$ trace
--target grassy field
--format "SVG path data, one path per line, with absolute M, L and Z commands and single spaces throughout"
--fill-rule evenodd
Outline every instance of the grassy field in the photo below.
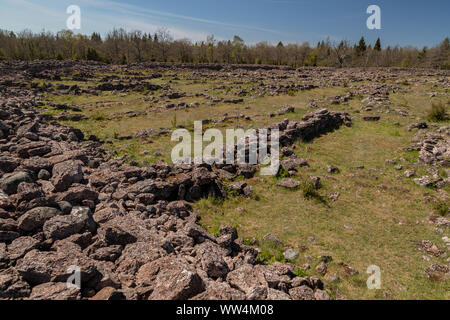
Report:
M 424 269 L 434 263 L 446 263 L 446 256 L 425 261 L 422 256 L 427 255 L 418 249 L 416 241 L 429 240 L 443 248 L 442 237 L 449 234 L 439 234 L 434 231 L 434 225 L 428 222 L 428 217 L 434 210 L 438 197 L 437 190 L 420 187 L 402 173 L 407 169 L 414 169 L 419 177 L 426 172 L 426 168 L 417 165 L 418 152 L 403 151 L 411 142 L 416 130 L 408 131 L 407 126 L 412 123 L 425 120 L 432 102 L 440 102 L 448 107 L 449 100 L 442 94 L 430 100 L 429 92 L 444 90 L 429 83 L 404 83 L 400 86 L 407 91 L 390 94 L 391 106 L 384 108 L 379 122 L 362 121 L 360 112 L 362 95 L 343 105 L 326 105 L 330 109 L 349 112 L 354 124 L 351 128 L 344 127 L 306 143 L 296 142 L 295 153 L 308 161 L 309 167 L 300 168 L 296 179 L 303 182 L 314 176 L 321 177 L 321 187 L 313 197 L 305 197 L 302 189 L 290 190 L 277 186 L 278 177 L 257 176 L 247 181 L 255 191 L 251 199 L 231 196 L 224 200 L 204 199 L 194 204 L 201 217 L 200 224 L 215 234 L 222 224 L 231 224 L 237 227 L 240 236 L 250 243 L 255 239 L 262 251 L 260 256 L 261 262 L 268 263 L 278 260 L 283 261 L 282 249 L 264 245 L 263 236 L 268 233 L 277 235 L 287 248 L 293 248 L 301 254 L 294 262 L 300 267 L 306 263 L 312 265 L 310 270 L 299 269 L 300 274 L 318 275 L 314 268 L 319 262 L 318 256 L 328 254 L 333 258 L 328 267 L 328 274 L 338 273 L 339 279 L 330 283 L 334 296 L 340 294 L 351 299 L 450 299 L 450 282 L 434 282 L 426 277 Z M 120 141 L 118 137 L 132 134 L 139 130 L 152 129 L 156 132 L 181 126 L 192 130 L 193 121 L 209 119 L 217 120 L 226 115 L 246 114 L 251 120 L 239 119 L 213 125 L 221 129 L 230 127 L 257 128 L 287 118 L 298 121 L 306 113 L 312 111 L 306 107 L 311 99 L 323 99 L 353 91 L 348 87 L 327 87 L 277 96 L 244 96 L 244 102 L 238 105 L 219 103 L 212 105 L 203 97 L 191 97 L 176 99 L 187 103 L 200 102 L 198 107 L 175 111 L 161 108 L 164 101 L 152 102 L 149 98 L 158 96 L 159 92 L 151 92 L 122 94 L 104 93 L 98 96 L 48 95 L 48 102 L 65 103 L 80 107 L 90 119 L 77 122 L 63 122 L 110 142 L 105 146 L 141 164 L 158 160 L 170 161 L 170 152 L 175 142 L 170 142 L 170 134 L 155 135 L 143 140 L 135 138 Z M 150 81 L 156 84 L 170 83 L 173 90 L 189 93 L 206 93 L 217 98 L 234 97 L 239 90 L 251 88 L 255 83 L 237 85 L 219 80 L 191 81 L 188 73 L 182 75 L 180 80 L 174 80 L 175 75 L 168 73 L 161 78 Z M 381 268 L 382 286 L 380 290 L 367 290 L 367 267 L 375 264 Z M 287 104 L 295 106 L 295 113 L 269 118 L 268 113 L 274 112 Z M 341 261 L 359 271 L 358 275 L 347 275 Z M 339 173 L 333 174 L 326 172 L 327 164 L 339 167 Z M 386 164 L 386 159 L 395 159 L 403 168 L 396 170 L 393 164 Z M 396 108 L 407 110 L 409 115 L 405 117 L 393 112 Z M 329 194 L 339 192 L 337 201 L 329 200 Z M 123 112 L 136 112 L 137 116 L 129 117 Z M 57 113 L 50 108 L 42 107 L 45 112 Z M 213 89 L 225 85 L 226 89 Z M 449 194 L 448 185 L 443 192 Z

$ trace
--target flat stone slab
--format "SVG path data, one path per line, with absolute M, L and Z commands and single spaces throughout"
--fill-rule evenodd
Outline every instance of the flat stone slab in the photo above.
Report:
M 291 189 L 297 188 L 300 184 L 300 182 L 294 179 L 290 178 L 285 178 L 276 184 L 279 186 L 280 186 Z

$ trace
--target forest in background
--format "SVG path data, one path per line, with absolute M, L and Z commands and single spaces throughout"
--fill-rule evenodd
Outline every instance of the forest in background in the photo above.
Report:
M 450 46 L 448 37 L 433 48 L 400 47 L 382 46 L 381 38 L 371 45 L 362 37 L 358 43 L 347 41 L 333 42 L 328 39 L 321 41 L 314 46 L 307 42 L 300 44 L 278 42 L 277 46 L 266 42 L 247 44 L 236 34 L 232 40 L 216 40 L 212 34 L 205 41 L 193 42 L 188 39 L 174 39 L 167 28 L 161 28 L 153 34 L 137 31 L 127 31 L 123 29 L 115 29 L 109 32 L 103 38 L 98 32 L 91 35 L 76 34 L 69 30 L 63 30 L 56 33 L 48 32 L 33 33 L 27 30 L 18 33 L 0 29 L 0 60 L 27 60 L 46 59 L 69 60 L 89 60 L 117 64 L 125 64 L 139 62 L 219 63 L 224 64 L 259 64 L 284 65 L 293 67 L 312 66 L 339 67 L 400 67 L 450 69 Z

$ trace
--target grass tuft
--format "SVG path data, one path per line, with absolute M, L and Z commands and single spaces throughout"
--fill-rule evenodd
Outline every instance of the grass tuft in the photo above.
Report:
M 433 209 L 434 209 L 436 213 L 444 217 L 449 214 L 449 207 L 448 202 L 441 200 L 437 200 L 433 205 Z
M 430 121 L 436 122 L 440 122 L 445 121 L 449 119 L 449 117 L 447 113 L 447 107 L 441 103 L 433 103 L 431 108 L 428 113 L 427 119 Z

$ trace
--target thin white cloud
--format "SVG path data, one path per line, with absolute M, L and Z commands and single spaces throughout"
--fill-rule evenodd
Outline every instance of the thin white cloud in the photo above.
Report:
M 101 6 L 108 7 L 108 9 L 123 13 L 124 10 L 128 10 L 128 12 L 138 15 L 145 16 L 151 15 L 156 16 L 179 19 L 195 22 L 220 26 L 229 27 L 235 29 L 245 29 L 263 32 L 267 32 L 277 34 L 284 34 L 283 32 L 276 30 L 247 25 L 235 24 L 213 20 L 206 19 L 183 15 L 166 12 L 144 8 L 138 6 L 111 1 L 104 0 L 102 1 L 95 1 L 93 4 L 89 1 L 83 0 L 83 2 L 88 3 L 97 7 Z
M 287 36 L 291 35 L 279 31 L 260 27 L 236 24 L 177 14 L 144 8 L 136 5 L 120 3 L 116 1 L 102 0 L 95 1 L 87 0 L 79 0 L 75 2 L 82 8 L 82 33 L 95 31 L 103 33 L 120 27 L 126 30 L 140 29 L 143 31 L 154 33 L 159 27 L 167 27 L 175 39 L 187 38 L 193 41 L 200 41 L 205 40 L 208 35 L 217 31 L 201 25 L 220 26 L 222 33 L 224 29 L 234 30 L 232 32 L 247 31 L 253 31 Z M 52 0 L 43 3 L 25 0 L 3 0 L 9 3 L 10 7 L 19 10 L 23 10 L 22 15 L 28 17 L 35 14 L 40 18 L 32 19 L 25 19 L 15 21 L 9 17 L 5 16 L 9 22 L 8 24 L 14 28 L 28 28 L 33 26 L 33 30 L 40 27 L 48 30 L 57 31 L 66 28 L 65 23 L 67 16 L 66 10 L 57 10 L 53 8 L 57 5 L 62 6 L 67 2 L 60 2 Z M 182 21 L 199 24 L 199 28 L 191 27 L 185 27 Z M 216 39 L 223 40 L 224 38 L 216 34 Z
M 139 29 L 146 32 L 153 32 L 162 27 L 167 27 L 175 39 L 187 38 L 193 41 L 200 41 L 205 40 L 209 33 L 202 31 L 178 27 L 164 23 L 159 24 L 145 22 L 149 17 L 149 13 L 141 13 L 150 10 L 143 10 L 136 6 L 126 5 L 114 2 L 96 1 L 94 2 L 81 0 L 77 2 L 83 2 L 87 6 L 98 9 L 94 12 L 89 12 L 83 11 L 83 7 L 81 4 L 82 10 L 82 31 L 87 26 L 94 30 L 102 29 L 106 32 L 114 28 L 122 28 L 126 30 L 132 30 Z M 40 27 L 46 27 L 44 29 L 58 31 L 67 27 L 64 23 L 58 28 L 56 21 L 60 20 L 65 23 L 68 14 L 64 11 L 51 9 L 50 7 L 24 0 L 6 0 L 12 8 L 23 10 L 22 15 L 28 16 L 34 12 L 39 18 L 48 17 L 44 20 L 46 25 L 40 25 Z M 16 23 L 9 19 L 11 25 L 18 26 L 22 25 L 26 28 L 33 26 L 39 26 L 38 21 L 31 21 Z M 98 13 L 104 8 L 114 12 L 115 15 Z M 139 17 L 147 19 L 125 19 L 121 17 Z M 164 17 L 177 18 L 169 14 L 160 14 Z
M 18 6 L 18 5 L 30 10 L 36 10 L 43 14 L 45 14 L 49 16 L 60 18 L 64 16 L 65 12 L 61 12 L 56 10 L 50 9 L 41 5 L 33 3 L 29 1 L 25 0 L 5 0 L 8 2 L 12 5 L 14 6 Z

